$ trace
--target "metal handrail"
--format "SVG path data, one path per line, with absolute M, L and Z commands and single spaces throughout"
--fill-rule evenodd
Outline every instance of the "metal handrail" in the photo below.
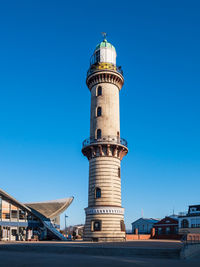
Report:
M 109 67 L 102 68 L 101 69 L 99 65 L 92 65 L 89 69 L 87 73 L 87 77 L 93 73 L 99 71 L 107 70 L 112 71 L 114 71 L 120 73 L 123 77 L 123 71 L 121 67 L 122 66 L 116 66 L 112 65 L 114 66 L 109 65 Z
M 96 139 L 98 138 L 88 138 L 84 140 L 82 144 L 83 148 L 92 144 L 105 143 L 110 143 L 124 145 L 122 146 L 128 147 L 128 144 L 126 140 L 117 136 L 101 136 L 103 137 Z

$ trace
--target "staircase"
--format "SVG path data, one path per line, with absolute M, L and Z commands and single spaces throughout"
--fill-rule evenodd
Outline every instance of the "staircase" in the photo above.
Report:
M 57 237 L 61 240 L 64 241 L 65 241 L 68 239 L 66 238 L 54 227 L 50 221 L 46 220 L 42 220 L 43 223 L 46 228 Z
M 63 241 L 65 241 L 68 239 L 64 237 L 53 225 L 50 220 L 50 219 L 47 218 L 43 215 L 37 211 L 33 209 L 31 209 L 32 213 L 38 218 L 39 218 L 45 227 L 58 238 Z

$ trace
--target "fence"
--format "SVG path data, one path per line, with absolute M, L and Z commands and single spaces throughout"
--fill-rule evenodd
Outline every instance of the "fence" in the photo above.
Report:
M 184 245 L 193 244 L 200 244 L 200 234 L 187 234 L 183 236 L 181 240 L 184 244 Z

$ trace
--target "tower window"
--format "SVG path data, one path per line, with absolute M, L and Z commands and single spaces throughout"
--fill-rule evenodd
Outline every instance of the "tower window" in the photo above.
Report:
M 101 221 L 97 220 L 98 221 L 92 221 L 91 224 L 91 230 L 94 231 L 101 231 Z
M 101 116 L 102 112 L 102 111 L 101 107 L 98 107 L 97 110 L 97 117 Z
M 97 129 L 97 139 L 101 139 L 101 129 Z
M 120 224 L 121 231 L 125 231 L 123 232 L 127 231 L 125 229 L 125 224 L 123 219 L 122 221 L 121 219 Z
M 118 176 L 120 179 L 121 175 L 121 170 L 119 166 L 118 168 Z
M 101 198 L 101 189 L 97 187 L 95 191 L 95 197 L 97 198 Z
M 98 86 L 97 91 L 97 96 L 101 96 L 102 94 L 102 87 L 100 86 Z

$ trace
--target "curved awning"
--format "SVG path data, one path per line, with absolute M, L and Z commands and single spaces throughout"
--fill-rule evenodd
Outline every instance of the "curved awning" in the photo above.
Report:
M 26 203 L 25 205 L 31 209 L 35 210 L 47 218 L 52 219 L 58 216 L 67 209 L 72 202 L 74 198 L 75 197 L 69 197 L 71 198 L 57 199 L 59 200 L 46 201 L 42 202 Z

